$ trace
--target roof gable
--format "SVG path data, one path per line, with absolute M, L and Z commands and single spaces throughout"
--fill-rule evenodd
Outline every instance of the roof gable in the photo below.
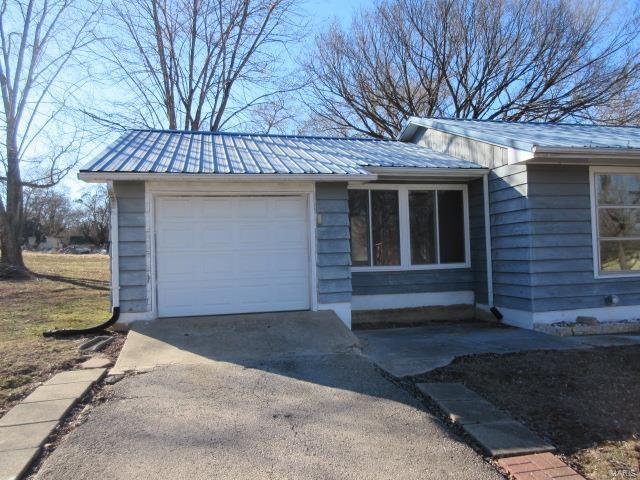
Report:
M 406 140 L 412 135 L 416 127 L 426 127 L 502 146 L 509 147 L 530 152 L 536 147 L 553 148 L 585 148 L 640 149 L 640 127 L 624 126 L 610 126 L 554 123 L 512 122 L 477 120 L 427 118 L 411 117 L 406 127 L 400 135 L 400 140 Z

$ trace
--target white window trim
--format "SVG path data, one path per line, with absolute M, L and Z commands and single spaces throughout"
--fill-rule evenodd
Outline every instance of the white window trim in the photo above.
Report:
M 596 174 L 640 174 L 640 167 L 590 166 L 589 171 L 591 218 L 592 240 L 593 262 L 594 278 L 599 279 L 622 278 L 629 278 L 640 277 L 640 271 L 636 272 L 617 272 L 607 273 L 601 272 L 600 267 L 599 228 L 598 221 L 597 208 L 596 182 L 595 180 Z
M 351 271 L 356 272 L 412 271 L 417 270 L 441 270 L 471 268 L 470 247 L 469 209 L 468 200 L 468 189 L 467 184 L 350 184 L 348 188 L 355 190 L 398 190 L 400 242 L 400 265 L 384 266 L 352 266 Z M 458 263 L 415 265 L 411 265 L 410 235 L 408 193 L 411 190 L 458 190 L 463 192 L 463 212 L 465 243 L 465 263 Z M 371 230 L 371 208 L 369 208 L 369 227 Z M 436 235 L 439 237 L 437 217 L 436 218 Z M 436 244 L 437 256 L 439 261 L 439 246 Z M 371 244 L 369 248 L 371 253 Z

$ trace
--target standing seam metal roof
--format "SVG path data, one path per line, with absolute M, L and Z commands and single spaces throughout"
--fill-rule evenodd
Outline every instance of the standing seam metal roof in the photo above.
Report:
M 93 160 L 81 168 L 80 172 L 234 174 L 322 174 L 367 175 L 366 167 L 391 167 L 469 169 L 483 168 L 479 165 L 409 143 L 368 139 L 242 134 L 230 133 L 151 130 L 133 130 L 126 133 Z

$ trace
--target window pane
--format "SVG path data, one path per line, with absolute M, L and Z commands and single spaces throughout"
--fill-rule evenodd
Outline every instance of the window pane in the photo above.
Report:
M 640 175 L 626 174 L 597 174 L 596 178 L 597 196 L 599 205 L 640 205 Z
M 411 251 L 411 264 L 432 264 L 437 262 L 436 251 L 435 205 L 435 191 L 409 191 L 409 200 L 410 233 Z
M 598 211 L 599 233 L 601 237 L 629 237 L 640 236 L 640 209 L 618 208 L 600 208 Z
M 450 191 L 438 191 L 438 214 L 439 236 L 440 263 L 465 263 L 465 258 L 464 217 L 463 196 L 463 192 L 459 190 L 452 190 Z
M 357 266 L 369 265 L 369 199 L 367 190 L 349 190 L 349 208 L 350 230 L 350 240 L 352 265 Z
M 634 240 L 628 240 L 624 241 L 600 241 L 601 271 L 606 272 L 635 271 L 640 271 L 640 241 Z
M 371 195 L 372 242 L 373 246 L 373 265 L 400 265 L 399 221 L 398 196 L 398 191 L 372 190 Z

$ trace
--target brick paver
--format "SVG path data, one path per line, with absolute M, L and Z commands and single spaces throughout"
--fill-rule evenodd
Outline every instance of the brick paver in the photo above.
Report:
M 507 471 L 510 476 L 515 480 L 585 480 L 584 478 L 568 466 L 559 458 L 551 453 L 543 453 L 539 454 L 535 454 L 499 459 L 498 464 Z

